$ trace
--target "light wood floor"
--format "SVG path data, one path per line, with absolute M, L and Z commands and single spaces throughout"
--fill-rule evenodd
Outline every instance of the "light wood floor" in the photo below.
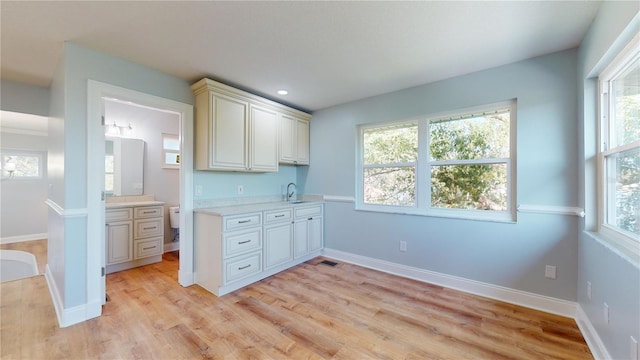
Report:
M 107 287 L 110 300 L 104 307 L 102 316 L 64 329 L 59 329 L 43 276 L 7 282 L 0 285 L 1 359 L 318 359 L 593 359 L 573 320 L 406 279 L 344 263 L 334 267 L 318 264 L 322 258 L 315 259 L 228 295 L 218 298 L 197 286 L 182 288 L 177 283 L 178 258 L 176 253 L 167 253 L 161 263 L 107 275 Z

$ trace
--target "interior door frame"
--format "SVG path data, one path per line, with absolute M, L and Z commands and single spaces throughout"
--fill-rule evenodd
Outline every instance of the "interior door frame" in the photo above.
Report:
M 87 110 L 87 208 L 88 212 L 87 227 L 87 303 L 94 307 L 87 312 L 101 315 L 101 309 L 106 293 L 106 278 L 102 273 L 102 269 L 105 265 L 105 204 L 102 194 L 105 176 L 104 167 L 104 149 L 105 133 L 102 118 L 104 114 L 104 98 L 112 98 L 166 111 L 174 112 L 179 116 L 181 155 L 179 199 L 181 208 L 180 215 L 180 256 L 178 282 L 183 286 L 194 285 L 193 222 L 193 106 L 183 103 L 128 89 L 88 79 Z M 99 304 L 100 308 L 94 308 Z

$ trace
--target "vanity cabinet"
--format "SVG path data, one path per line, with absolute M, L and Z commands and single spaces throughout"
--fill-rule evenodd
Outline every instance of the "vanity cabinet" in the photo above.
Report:
M 293 205 L 271 209 L 225 215 L 224 211 L 196 209 L 195 216 L 195 282 L 215 295 L 220 296 L 299 264 L 319 255 L 322 247 L 322 214 L 323 204 L 316 204 L 300 207 Z M 295 215 L 299 216 L 305 230 L 298 241 Z M 304 253 L 294 255 L 297 242 L 305 243 L 306 247 Z
M 106 264 L 107 266 L 129 261 L 133 260 L 132 237 L 133 239 L 133 216 L 132 209 L 118 209 L 116 210 L 106 211 L 106 234 L 105 238 L 106 246 Z
M 309 165 L 309 120 L 302 117 L 285 114 L 280 117 L 280 155 L 279 160 L 282 164 L 305 165 Z
M 308 121 L 310 115 L 269 100 L 209 79 L 203 79 L 191 86 L 196 98 L 195 151 L 195 170 L 237 171 L 250 172 L 277 172 L 280 159 L 281 138 L 280 134 L 283 116 L 293 116 L 306 122 L 308 145 Z M 308 164 L 308 146 L 301 152 L 306 154 Z
M 110 273 L 161 261 L 164 236 L 164 219 L 163 206 L 156 206 L 120 207 L 106 210 L 106 234 L 105 238 L 106 252 L 106 273 Z

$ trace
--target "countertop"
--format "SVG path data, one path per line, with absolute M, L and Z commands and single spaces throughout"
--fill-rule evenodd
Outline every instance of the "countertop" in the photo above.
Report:
M 233 215 L 247 213 L 275 210 L 286 208 L 301 207 L 323 204 L 323 201 L 311 200 L 313 201 L 305 201 L 297 203 L 293 203 L 284 201 L 236 205 L 224 206 L 204 208 L 194 209 L 194 212 L 203 213 L 212 215 L 223 216 Z
M 159 201 L 132 201 L 130 202 L 118 202 L 106 203 L 105 206 L 106 209 L 124 208 L 129 207 L 133 207 L 156 206 L 160 206 L 165 204 L 165 202 Z

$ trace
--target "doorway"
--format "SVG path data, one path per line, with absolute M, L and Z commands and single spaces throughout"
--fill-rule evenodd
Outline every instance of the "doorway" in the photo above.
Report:
M 88 201 L 87 238 L 87 304 L 90 308 L 89 312 L 98 317 L 101 313 L 101 306 L 106 295 L 104 270 L 105 266 L 105 240 L 104 236 L 105 212 L 105 196 L 104 192 L 105 176 L 105 115 L 105 105 L 107 101 L 116 101 L 137 106 L 175 114 L 179 122 L 180 161 L 179 176 L 180 231 L 179 238 L 180 263 L 177 281 L 184 287 L 194 284 L 193 267 L 193 214 L 193 109 L 191 105 L 99 82 L 90 80 L 88 86 L 88 113 L 87 162 L 88 176 L 87 197 Z

